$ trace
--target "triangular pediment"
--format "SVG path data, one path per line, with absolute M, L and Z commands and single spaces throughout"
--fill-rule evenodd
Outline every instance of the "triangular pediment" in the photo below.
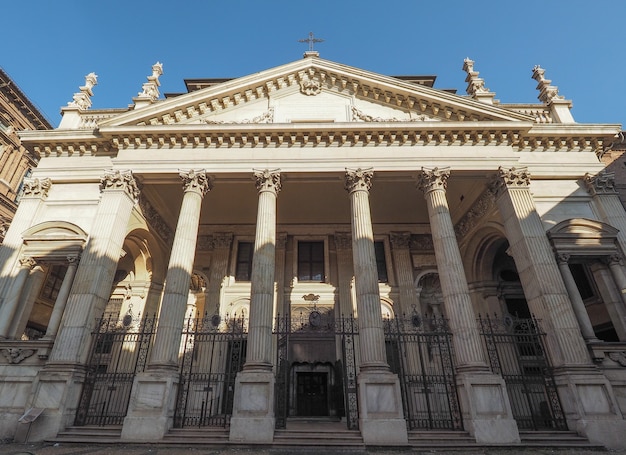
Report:
M 117 115 L 100 123 L 99 127 L 161 125 L 205 125 L 267 123 L 283 123 L 406 122 L 533 121 L 529 116 L 448 92 L 339 64 L 315 57 L 309 57 L 298 61 L 164 100 Z

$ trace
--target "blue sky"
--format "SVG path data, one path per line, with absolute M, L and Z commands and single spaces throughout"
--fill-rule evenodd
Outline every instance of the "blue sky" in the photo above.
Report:
M 0 52 L 0 65 L 55 127 L 60 122 L 60 108 L 70 101 L 87 74 L 93 71 L 98 75 L 98 85 L 94 87 L 93 108 L 125 107 L 133 101 L 157 60 L 164 66 L 160 93 L 185 92 L 184 78 L 239 77 L 300 59 L 307 46 L 298 42 L 312 31 L 325 41 L 315 46 L 322 58 L 388 75 L 437 75 L 436 88 L 456 88 L 460 94 L 465 94 L 463 59 L 470 56 L 488 88 L 503 102 L 537 102 L 536 82 L 531 79 L 533 65 L 540 64 L 565 98 L 572 100 L 574 120 L 583 123 L 626 123 L 626 0 L 474 0 L 384 1 L 278 0 L 183 0 L 175 1 L 153 0 L 103 0 L 96 2 L 69 0 L 22 0 L 2 2 L 4 44 Z

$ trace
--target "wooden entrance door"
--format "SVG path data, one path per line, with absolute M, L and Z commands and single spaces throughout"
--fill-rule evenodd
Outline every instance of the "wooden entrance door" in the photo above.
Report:
M 328 373 L 324 372 L 297 372 L 297 412 L 298 416 L 328 416 Z

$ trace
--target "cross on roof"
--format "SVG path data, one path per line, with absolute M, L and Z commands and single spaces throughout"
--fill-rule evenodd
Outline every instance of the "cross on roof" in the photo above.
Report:
M 322 42 L 325 40 L 323 39 L 315 38 L 313 32 L 310 32 L 308 36 L 308 37 L 309 38 L 297 40 L 300 42 L 307 42 L 309 45 L 309 51 L 314 51 L 314 44 L 317 43 Z

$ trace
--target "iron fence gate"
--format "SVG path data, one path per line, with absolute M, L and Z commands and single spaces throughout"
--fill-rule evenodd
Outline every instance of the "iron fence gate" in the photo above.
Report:
M 451 342 L 452 337 L 445 319 L 432 317 L 422 317 L 416 314 L 408 317 L 399 317 L 384 320 L 387 359 L 393 372 L 399 375 L 405 418 L 410 429 L 439 429 L 462 430 L 463 428 L 455 377 L 454 359 Z
M 356 345 L 358 337 L 358 329 L 357 320 L 352 317 L 335 318 L 331 311 L 326 312 L 313 308 L 301 312 L 297 315 L 278 316 L 275 321 L 274 334 L 277 338 L 277 360 L 275 388 L 275 412 L 277 429 L 285 428 L 287 419 L 290 415 L 290 409 L 295 409 L 292 402 L 297 394 L 294 383 L 294 369 L 303 358 L 296 358 L 294 353 L 302 349 L 292 349 L 295 343 L 312 343 L 320 339 L 330 340 L 333 350 L 332 354 L 333 362 L 326 362 L 333 379 L 327 399 L 332 403 L 333 409 L 337 416 L 346 418 L 347 428 L 353 430 L 358 429 L 358 398 L 356 364 Z
M 75 425 L 121 425 L 126 415 L 135 375 L 144 370 L 156 325 L 156 317 L 140 319 L 134 317 L 129 313 L 119 320 L 117 316 L 99 319 L 94 330 L 91 350 L 84 384 L 75 420 Z
M 235 380 L 238 372 L 242 370 L 246 358 L 247 340 L 247 319 L 240 317 L 222 319 L 217 315 L 209 317 L 187 319 L 182 334 L 182 356 L 176 406 L 173 425 L 178 428 L 189 427 L 205 427 L 209 426 L 228 427 L 233 408 Z
M 540 329 L 538 321 L 533 318 L 522 319 L 508 315 L 502 318 L 479 317 L 479 324 L 484 338 L 492 372 L 502 375 L 505 382 L 513 414 L 519 428 L 523 430 L 568 430 L 554 379 L 553 371 L 545 352 L 544 340 L 545 334 Z

